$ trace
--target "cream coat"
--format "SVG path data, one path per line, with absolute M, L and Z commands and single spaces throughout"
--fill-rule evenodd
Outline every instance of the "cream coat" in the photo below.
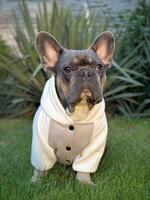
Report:
M 106 142 L 107 134 L 107 122 L 105 114 L 105 103 L 103 98 L 102 102 L 94 106 L 87 117 L 81 121 L 73 121 L 70 116 L 66 113 L 57 96 L 55 85 L 55 79 L 53 75 L 47 82 L 44 89 L 41 100 L 41 104 L 38 109 L 35 115 L 33 123 L 33 134 L 32 143 L 31 158 L 31 162 L 34 167 L 39 170 L 47 170 L 53 167 L 56 162 L 57 161 L 66 165 L 71 164 L 75 171 L 86 172 L 90 173 L 95 172 L 97 168 L 104 151 Z

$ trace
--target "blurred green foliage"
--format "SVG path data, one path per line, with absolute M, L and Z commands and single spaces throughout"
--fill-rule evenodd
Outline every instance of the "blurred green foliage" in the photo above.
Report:
M 137 7 L 134 11 L 129 13 L 125 15 L 121 14 L 119 17 L 120 17 L 120 23 L 119 27 L 121 31 L 120 36 L 118 40 L 118 45 L 116 49 L 116 59 L 120 64 L 122 57 L 126 57 L 131 54 L 132 54 L 134 48 L 137 48 L 136 56 L 135 59 L 138 58 L 137 63 L 132 65 L 131 68 L 133 69 L 141 75 L 136 77 L 136 80 L 142 83 L 144 87 L 134 89 L 134 91 L 139 92 L 143 91 L 143 95 L 136 98 L 137 103 L 134 105 L 129 105 L 130 107 L 131 112 L 135 113 L 135 110 L 139 117 L 140 116 L 144 116 L 148 115 L 149 116 L 150 111 L 149 106 L 150 108 L 150 4 L 148 4 L 146 0 L 140 0 Z
M 98 13 L 93 13 L 89 7 L 84 13 L 73 14 L 71 9 L 59 7 L 56 1 L 53 2 L 52 7 L 49 7 L 46 0 L 42 0 L 42 2 L 38 4 L 38 8 L 36 15 L 35 24 L 31 18 L 28 7 L 27 2 L 23 0 L 18 0 L 21 20 L 15 12 L 14 15 L 15 24 L 14 31 L 14 38 L 18 47 L 12 50 L 11 47 L 7 46 L 2 42 L 5 47 L 0 51 L 4 52 L 0 56 L 0 71 L 2 71 L 3 76 L 0 83 L 0 116 L 20 116 L 33 115 L 39 104 L 40 98 L 45 82 L 51 75 L 42 70 L 35 46 L 35 36 L 40 30 L 47 31 L 54 35 L 57 39 L 65 48 L 80 49 L 87 48 L 97 35 L 103 31 L 108 30 L 110 20 L 110 16 L 105 12 L 103 16 L 103 9 L 101 9 L 101 16 L 99 17 Z M 148 70 L 147 66 L 150 61 L 150 40 L 148 32 L 149 30 L 149 22 L 150 18 L 146 19 L 149 15 L 145 1 L 144 4 L 140 3 L 137 9 L 128 16 L 120 16 L 120 24 L 114 26 L 114 32 L 116 32 L 117 38 L 117 43 L 115 61 L 113 62 L 113 66 L 108 72 L 108 77 L 107 84 L 105 89 L 104 96 L 107 102 L 107 112 L 114 114 L 119 114 L 121 113 L 129 117 L 133 117 L 150 116 L 148 108 L 150 101 L 148 94 L 149 89 L 145 89 L 150 81 L 149 80 Z M 140 26 L 138 28 L 139 20 L 141 20 Z

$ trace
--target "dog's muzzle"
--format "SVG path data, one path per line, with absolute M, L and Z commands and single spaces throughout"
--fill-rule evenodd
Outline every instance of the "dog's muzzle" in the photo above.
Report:
M 100 81 L 98 76 L 95 71 L 91 68 L 87 67 L 83 67 L 76 71 L 76 72 L 72 78 L 72 79 L 70 82 L 67 98 L 67 104 L 70 112 L 74 112 L 74 109 L 77 103 L 80 102 L 81 98 L 86 96 L 88 105 L 89 104 L 93 104 L 94 105 L 102 101 L 102 93 Z

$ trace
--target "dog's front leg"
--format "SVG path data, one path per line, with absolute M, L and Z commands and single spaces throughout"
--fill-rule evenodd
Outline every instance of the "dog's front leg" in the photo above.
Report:
M 41 171 L 36 169 L 34 169 L 34 173 L 32 178 L 31 179 L 32 182 L 34 183 L 40 180 L 41 177 L 44 177 L 48 175 L 48 170 Z
M 82 183 L 89 184 L 95 186 L 95 184 L 96 183 L 92 182 L 90 175 L 90 173 L 82 172 L 77 172 L 76 177 L 76 179 Z

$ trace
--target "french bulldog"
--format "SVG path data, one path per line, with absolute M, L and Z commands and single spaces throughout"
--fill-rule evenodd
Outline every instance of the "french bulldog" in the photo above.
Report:
M 101 109 L 101 107 L 97 107 L 104 101 L 103 96 L 103 91 L 106 81 L 106 70 L 111 67 L 115 45 L 115 40 L 113 34 L 108 31 L 101 33 L 87 49 L 83 50 L 69 50 L 62 47 L 54 37 L 48 33 L 43 31 L 38 33 L 36 40 L 36 44 L 43 68 L 47 71 L 51 71 L 53 73 L 54 81 L 54 87 L 57 97 L 55 98 L 57 107 L 57 102 L 56 98 L 58 98 L 58 107 L 62 106 L 61 110 L 66 113 L 68 120 L 72 120 L 72 126 L 69 126 L 70 132 L 80 129 L 82 133 L 74 132 L 74 136 L 69 133 L 67 137 L 74 137 L 73 141 L 78 137 L 76 144 L 81 143 L 79 150 L 75 150 L 70 154 L 72 148 L 76 148 L 76 146 L 66 147 L 65 153 L 58 149 L 61 145 L 61 141 L 58 141 L 64 133 L 67 125 L 60 125 L 60 122 L 56 123 L 56 120 L 51 117 L 53 122 L 52 126 L 49 125 L 49 118 L 44 122 L 39 125 L 38 116 L 42 115 L 39 110 L 35 117 L 36 124 L 34 126 L 40 127 L 41 132 L 43 132 L 45 125 L 44 123 L 48 123 L 49 129 L 45 128 L 48 133 L 44 136 L 39 135 L 33 137 L 32 142 L 32 163 L 35 168 L 34 174 L 32 178 L 33 182 L 37 181 L 41 176 L 45 176 L 48 174 L 48 170 L 57 162 L 64 163 L 61 157 L 65 157 L 65 165 L 68 162 L 73 165 L 74 170 L 77 171 L 76 179 L 82 182 L 94 185 L 89 174 L 96 171 L 99 162 L 104 152 L 107 134 L 107 123 L 105 117 L 99 118 L 99 120 L 96 119 L 97 126 L 87 121 L 86 129 L 84 129 L 84 119 L 87 119 L 89 115 L 91 115 L 91 119 L 95 117 L 96 113 L 98 113 L 97 109 Z M 42 112 L 53 112 L 53 106 L 47 103 L 47 107 L 41 106 Z M 41 156 L 37 161 L 42 164 L 37 167 L 36 160 L 39 155 L 43 155 L 46 151 L 46 147 L 52 155 L 47 153 L 45 157 Z M 55 144 L 51 142 L 51 137 L 49 140 L 49 132 L 52 132 L 54 138 L 57 137 Z M 44 95 L 43 101 L 49 102 L 49 97 Z M 100 128 L 102 125 L 101 120 L 105 121 L 104 128 Z M 38 140 L 41 136 L 44 138 L 41 144 Z M 93 136 L 93 130 L 97 131 L 97 136 Z M 62 143 L 66 143 L 65 135 L 62 139 Z M 43 89 L 45 90 L 44 94 L 48 94 L 49 89 Z M 46 111 L 49 107 L 51 106 L 51 111 Z M 97 128 L 92 129 L 92 126 L 96 126 Z M 44 159 L 47 155 L 47 160 L 45 162 Z M 105 136 L 101 137 L 105 131 Z M 49 164 L 42 165 L 44 162 Z M 39 145 L 40 151 L 37 151 Z M 57 136 L 57 129 L 59 133 Z M 53 162 L 49 161 L 51 158 Z M 41 117 L 42 120 L 45 117 Z M 92 166 L 90 168 L 90 162 Z M 103 143 L 100 141 L 103 140 Z M 37 133 L 33 134 L 37 135 Z

